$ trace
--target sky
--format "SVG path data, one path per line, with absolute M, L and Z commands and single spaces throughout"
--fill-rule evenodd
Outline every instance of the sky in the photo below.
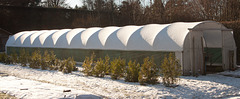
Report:
M 66 0 L 66 3 L 73 8 L 77 5 L 78 6 L 80 6 L 78 7 L 82 6 L 82 0 Z
M 83 5 L 82 2 L 84 0 L 66 0 L 66 2 L 69 6 L 73 8 L 77 5 L 79 7 L 81 7 Z M 124 0 L 115 0 L 116 5 L 117 4 L 118 4 L 122 3 L 120 2 Z M 145 5 L 149 4 L 149 1 L 147 0 L 141 0 L 146 2 L 144 3 L 146 4 L 142 4 Z

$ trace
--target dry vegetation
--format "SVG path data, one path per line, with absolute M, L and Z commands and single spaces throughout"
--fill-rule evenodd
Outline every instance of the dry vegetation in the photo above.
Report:
M 0 99 L 18 99 L 16 97 L 3 93 L 0 92 Z
M 15 97 L 2 92 L 0 92 L 0 99 L 18 99 Z M 4 73 L 0 73 L 0 77 L 7 76 L 8 76 L 8 75 Z

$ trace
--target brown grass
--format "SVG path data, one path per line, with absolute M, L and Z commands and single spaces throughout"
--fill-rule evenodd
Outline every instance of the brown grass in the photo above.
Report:
M 16 97 L 3 93 L 0 92 L 0 99 L 18 99 Z
M 16 97 L 9 95 L 5 93 L 0 92 L 0 99 L 18 99 Z M 8 76 L 8 74 L 2 73 L 0 73 L 0 77 Z

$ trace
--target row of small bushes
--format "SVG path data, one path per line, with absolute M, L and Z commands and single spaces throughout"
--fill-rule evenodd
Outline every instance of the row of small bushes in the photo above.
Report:
M 114 58 L 111 62 L 109 56 L 105 56 L 105 58 L 104 59 L 100 58 L 95 61 L 94 62 L 96 55 L 93 53 L 90 57 L 86 57 L 84 62 L 83 65 L 83 73 L 88 76 L 104 77 L 106 75 L 110 75 L 112 79 L 116 79 L 125 78 L 126 83 L 127 82 L 138 82 L 142 85 L 149 84 L 154 84 L 158 83 L 158 77 L 161 76 L 164 85 L 167 86 L 175 86 L 178 81 L 178 79 L 181 74 L 181 70 L 178 61 L 172 53 L 165 57 L 163 62 L 162 62 L 161 66 L 157 66 L 154 62 L 154 58 L 152 57 L 146 57 L 141 65 L 135 61 L 130 60 L 127 64 L 127 67 L 126 64 L 126 60 L 119 57 L 120 58 Z M 51 50 L 49 54 L 47 50 L 46 50 L 42 56 L 39 50 L 34 51 L 31 55 L 31 56 L 23 49 L 21 49 L 19 57 L 16 53 L 14 53 L 9 56 L 4 53 L 0 54 L 0 62 L 3 62 L 7 64 L 15 64 L 20 63 L 22 67 L 23 66 L 29 66 L 30 68 L 34 68 L 38 69 L 40 68 L 44 70 L 57 70 L 61 71 L 65 73 L 70 73 L 75 70 L 77 70 L 74 59 L 73 58 L 69 58 L 64 60 L 60 60 L 56 58 L 56 55 Z
M 14 52 L 9 56 L 5 53 L 1 53 L 0 56 L 0 62 L 7 64 L 19 64 L 24 67 L 27 66 L 31 67 L 30 68 L 46 70 L 58 70 L 63 72 L 64 73 L 71 73 L 72 71 L 76 71 L 77 69 L 75 65 L 76 65 L 76 63 L 72 57 L 70 57 L 67 59 L 61 60 L 57 58 L 53 51 L 50 51 L 50 54 L 46 49 L 42 55 L 39 50 L 35 50 L 30 56 L 29 53 L 23 49 L 22 50 L 21 48 L 19 56 L 16 52 Z
M 84 62 L 83 65 L 83 73 L 88 76 L 104 77 L 106 75 L 110 75 L 112 80 L 113 79 L 115 80 L 124 77 L 126 82 L 138 82 L 142 85 L 149 84 L 157 84 L 158 82 L 158 77 L 162 75 L 162 80 L 164 85 L 167 86 L 175 86 L 178 81 L 178 79 L 181 74 L 181 69 L 177 59 L 175 57 L 172 53 L 165 57 L 163 62 L 162 62 L 161 66 L 157 66 L 154 62 L 154 58 L 152 57 L 146 57 L 141 65 L 135 61 L 130 60 L 127 64 L 127 67 L 126 64 L 126 60 L 119 57 L 120 58 L 114 58 L 111 62 L 109 56 L 105 56 L 105 59 L 99 58 L 98 57 L 97 61 L 94 61 L 96 57 L 94 53 L 89 57 L 86 57 Z

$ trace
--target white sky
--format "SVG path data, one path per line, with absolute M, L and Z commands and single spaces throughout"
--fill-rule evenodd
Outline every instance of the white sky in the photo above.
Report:
M 66 0 L 66 3 L 73 8 L 77 5 L 79 7 L 83 6 L 82 5 L 82 0 Z
M 84 0 L 66 0 L 66 2 L 69 6 L 73 8 L 77 5 L 79 7 L 81 7 L 83 5 L 82 2 Z M 149 4 L 149 0 L 141 0 L 142 2 L 146 2 L 142 5 L 145 6 Z M 123 0 L 114 0 L 116 4 L 120 4 Z

